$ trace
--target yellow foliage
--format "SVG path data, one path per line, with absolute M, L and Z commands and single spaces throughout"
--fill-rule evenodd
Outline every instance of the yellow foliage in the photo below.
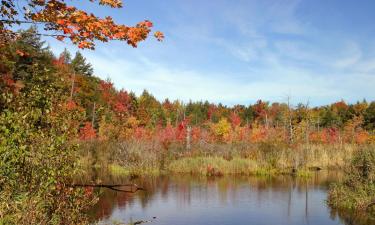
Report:
M 371 134 L 373 135 L 369 135 L 368 139 L 369 143 L 374 144 L 375 144 L 375 134 Z
M 228 137 L 231 131 L 231 125 L 226 118 L 221 118 L 219 122 L 218 123 L 213 125 L 213 131 L 215 135 L 221 138 L 225 138 Z

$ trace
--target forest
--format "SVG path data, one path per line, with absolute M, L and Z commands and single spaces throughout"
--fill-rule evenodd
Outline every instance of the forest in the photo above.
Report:
M 231 175 L 284 176 L 309 177 L 314 171 L 327 170 L 345 170 L 345 181 L 331 186 L 327 203 L 333 207 L 360 211 L 371 209 L 373 204 L 375 165 L 375 101 L 371 99 L 361 99 L 356 102 L 347 102 L 341 98 L 329 105 L 312 106 L 307 102 L 293 105 L 290 96 L 286 96 L 284 102 L 250 99 L 248 105 L 235 105 L 231 106 L 204 101 L 184 101 L 167 99 L 158 99 L 145 89 L 139 96 L 127 89 L 117 89 L 110 79 L 104 80 L 98 77 L 90 63 L 80 51 L 70 52 L 66 49 L 58 55 L 54 54 L 35 26 L 18 31 L 15 38 L 3 28 L 7 21 L 0 23 L 3 30 L 0 46 L 0 207 L 0 224 L 85 224 L 90 222 L 84 213 L 98 202 L 100 191 L 91 187 L 80 187 L 76 185 L 76 177 L 82 176 L 93 169 L 106 171 L 113 175 L 134 177 L 157 176 L 168 174 L 188 174 L 196 176 L 217 177 Z M 94 39 L 104 39 L 101 33 L 81 34 L 80 40 L 73 30 L 55 38 L 60 39 L 69 38 L 81 48 L 94 48 Z M 134 37 L 121 35 L 120 30 L 115 37 L 126 41 L 133 46 L 147 37 L 152 22 L 146 21 L 136 28 L 139 32 Z M 70 18 L 65 20 L 47 21 L 58 25 L 52 29 L 62 30 Z M 30 17 L 34 20 L 43 20 L 43 13 Z M 163 39 L 163 33 L 156 32 L 156 39 Z M 2 2 L 2 16 L 7 15 L 6 11 Z M 100 1 L 103 5 L 111 1 Z
M 94 75 L 92 67 L 79 51 L 73 55 L 66 50 L 58 56 L 54 56 L 52 52 L 36 34 L 34 28 L 22 32 L 21 37 L 11 44 L 2 47 L 1 116 L 2 154 L 7 153 L 8 160 L 2 161 L 2 182 L 6 185 L 3 191 L 27 188 L 33 183 L 41 194 L 49 194 L 53 189 L 62 198 L 66 197 L 64 191 L 74 192 L 79 190 L 64 190 L 60 185 L 67 185 L 63 179 L 71 178 L 57 175 L 61 173 L 78 173 L 77 168 L 69 168 L 78 161 L 81 168 L 104 167 L 115 173 L 132 175 L 155 174 L 164 171 L 179 173 L 193 173 L 213 176 L 224 174 L 249 174 L 296 173 L 302 176 L 308 176 L 308 170 L 344 168 L 349 157 L 359 148 L 373 144 L 375 140 L 374 130 L 375 122 L 375 102 L 360 101 L 351 105 L 342 100 L 326 106 L 314 107 L 302 103 L 295 106 L 284 103 L 270 103 L 259 99 L 255 104 L 228 106 L 206 102 L 159 101 L 145 90 L 139 97 L 124 89 L 118 91 L 110 80 L 102 80 Z M 62 204 L 55 197 L 48 204 Z M 17 208 L 25 216 L 23 209 Z M 41 191 L 41 183 L 45 185 Z M 38 173 L 38 178 L 32 175 Z M 22 203 L 23 207 L 29 204 Z

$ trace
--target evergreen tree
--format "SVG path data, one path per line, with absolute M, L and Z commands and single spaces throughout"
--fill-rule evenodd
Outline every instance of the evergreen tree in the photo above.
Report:
M 74 71 L 79 74 L 88 76 L 92 76 L 93 74 L 93 69 L 91 64 L 86 62 L 86 60 L 80 52 L 76 52 L 76 54 L 74 58 L 71 63 L 71 65 Z
M 70 64 L 72 61 L 70 52 L 65 48 L 63 52 L 60 54 L 59 59 L 66 64 Z
M 369 130 L 375 130 L 375 101 L 374 101 L 370 103 L 368 108 L 365 110 L 364 115 L 364 122 L 365 127 Z

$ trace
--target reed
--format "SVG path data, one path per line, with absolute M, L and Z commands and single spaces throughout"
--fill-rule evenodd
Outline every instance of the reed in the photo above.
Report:
M 301 176 L 308 176 L 310 170 L 331 169 L 340 169 L 347 168 L 354 153 L 358 150 L 360 146 L 352 144 L 338 145 L 326 145 L 316 144 L 292 146 L 278 143 L 269 143 L 247 144 L 243 143 L 231 144 L 200 144 L 192 145 L 191 150 L 185 150 L 183 145 L 171 145 L 167 150 L 155 142 L 149 141 L 133 141 L 113 143 L 109 142 L 98 142 L 86 143 L 82 145 L 82 153 L 81 164 L 87 167 L 107 167 L 113 174 L 134 175 L 140 175 L 166 173 L 186 173 L 207 175 L 212 173 L 225 175 L 227 174 L 262 175 L 269 174 L 291 174 Z

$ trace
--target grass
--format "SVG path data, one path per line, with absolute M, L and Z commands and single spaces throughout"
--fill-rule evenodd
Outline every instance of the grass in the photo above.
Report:
M 110 164 L 108 167 L 109 170 L 111 174 L 116 175 L 120 175 L 127 176 L 131 174 L 131 173 L 130 169 L 114 164 Z
M 262 176 L 266 175 L 289 174 L 301 177 L 308 177 L 311 173 L 310 169 L 339 169 L 346 168 L 354 152 L 357 150 L 358 146 L 349 144 L 339 145 L 320 145 L 316 144 L 304 145 L 290 146 L 280 143 L 267 142 L 254 144 L 244 143 L 234 143 L 230 144 L 218 143 L 199 143 L 193 144 L 191 151 L 186 151 L 182 145 L 175 144 L 164 150 L 157 142 L 147 141 L 132 141 L 128 142 L 116 142 L 112 143 L 94 142 L 82 145 L 82 157 L 79 163 L 89 168 L 97 167 L 104 168 L 108 168 L 111 173 L 115 175 L 123 175 L 127 176 L 158 175 L 162 173 L 183 173 L 207 175 L 221 175 L 232 174 L 255 175 Z
M 221 157 L 198 157 L 192 158 L 184 158 L 176 160 L 171 162 L 167 168 L 168 171 L 174 173 L 183 173 L 198 174 L 207 175 L 215 169 L 218 173 L 227 174 L 242 174 L 246 175 L 255 174 L 258 167 L 255 161 L 246 159 L 239 158 L 235 158 L 229 161 Z
M 344 183 L 338 183 L 340 184 L 335 184 L 330 188 L 329 197 L 328 201 L 331 206 L 338 209 L 346 209 L 354 211 L 365 211 L 372 210 L 374 213 L 373 209 L 367 208 L 370 203 L 374 201 L 375 191 L 375 184 L 358 184 L 351 186 Z
M 294 175 L 300 177 L 307 177 L 311 175 L 311 172 L 305 169 L 300 170 L 296 170 L 294 173 L 291 168 L 275 168 L 265 164 L 256 161 L 251 159 L 241 158 L 236 157 L 230 160 L 225 159 L 221 157 L 197 157 L 191 158 L 189 157 L 176 160 L 171 162 L 167 169 L 171 173 L 184 173 L 202 175 L 210 176 L 219 175 L 250 175 L 265 176 L 285 174 Z
M 343 210 L 349 210 L 359 212 L 370 212 L 375 215 L 375 206 L 371 203 L 375 203 L 374 195 L 375 197 L 375 146 L 370 147 L 366 147 L 356 152 L 349 167 L 347 168 L 345 178 L 343 182 L 334 184 L 330 189 L 328 199 L 328 204 L 335 209 Z
M 167 166 L 165 170 L 161 170 L 157 168 L 134 168 L 112 164 L 108 165 L 109 172 L 113 175 L 120 176 L 156 176 L 162 174 L 174 173 L 175 174 L 189 174 L 209 176 L 234 175 L 245 175 L 268 176 L 278 175 L 282 174 L 287 175 L 293 175 L 299 177 L 308 177 L 311 175 L 311 171 L 307 169 L 301 169 L 294 171 L 290 168 L 275 168 L 265 165 L 261 165 L 255 161 L 250 159 L 236 157 L 230 160 L 225 159 L 222 157 L 187 157 L 171 161 Z

